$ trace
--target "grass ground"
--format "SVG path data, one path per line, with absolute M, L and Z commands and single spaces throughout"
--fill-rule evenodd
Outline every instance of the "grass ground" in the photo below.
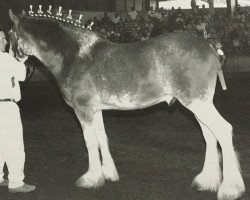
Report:
M 37 185 L 37 190 L 29 194 L 9 194 L 6 188 L 0 188 L 0 200 L 212 200 L 216 199 L 216 195 L 209 192 L 196 192 L 190 186 L 192 180 L 202 169 L 204 159 L 205 145 L 198 125 L 190 113 L 177 103 L 171 109 L 165 104 L 160 104 L 150 108 L 136 111 L 110 111 L 104 112 L 104 120 L 110 143 L 110 149 L 116 164 L 120 177 L 120 181 L 115 183 L 107 182 L 104 187 L 94 190 L 90 189 L 76 188 L 73 183 L 88 169 L 88 157 L 80 127 L 72 111 L 63 101 L 56 87 L 50 84 L 25 83 L 22 87 L 23 98 L 20 105 L 23 122 L 26 153 L 25 182 Z M 227 75 L 228 90 L 223 92 L 218 85 L 215 97 L 215 104 L 220 113 L 234 126 L 234 144 L 240 155 L 242 170 L 247 189 L 246 195 L 242 199 L 246 200 L 250 198 L 250 96 L 250 74 L 236 74 Z

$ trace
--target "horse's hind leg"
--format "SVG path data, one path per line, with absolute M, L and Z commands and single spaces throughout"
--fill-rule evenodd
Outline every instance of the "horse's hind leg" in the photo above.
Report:
M 96 137 L 98 142 L 102 157 L 102 171 L 104 175 L 105 178 L 112 181 L 116 181 L 119 180 L 119 176 L 112 157 L 109 150 L 108 141 L 104 126 L 102 113 L 103 112 L 99 111 L 95 114 L 95 131 Z
M 233 200 L 237 199 L 242 196 L 245 191 L 244 183 L 240 172 L 240 168 L 239 164 L 238 159 L 234 150 L 232 139 L 232 126 L 224 119 L 222 117 L 218 112 L 212 103 L 213 102 L 204 102 L 198 101 L 200 102 L 195 102 L 187 106 L 204 125 L 209 128 L 216 138 L 221 145 L 223 160 L 223 179 L 222 183 L 219 188 L 217 196 L 219 200 Z
M 83 132 L 86 145 L 88 151 L 89 161 L 89 167 L 87 172 L 77 180 L 76 185 L 77 186 L 79 187 L 94 188 L 98 187 L 104 184 L 105 180 L 105 179 L 102 172 L 101 163 L 99 154 L 98 143 L 95 133 L 95 124 L 94 122 L 95 116 L 91 116 L 83 111 L 75 110 L 75 112 L 79 120 L 82 127 Z
M 198 121 L 202 130 L 203 135 L 206 142 L 206 149 L 205 160 L 203 168 L 200 174 L 197 175 L 194 179 L 192 185 L 194 187 L 198 190 L 201 191 L 208 190 L 213 191 L 217 191 L 221 183 L 221 174 L 220 163 L 219 165 L 220 158 L 219 153 L 217 147 L 217 141 L 215 137 L 208 127 L 206 126 L 196 118 Z

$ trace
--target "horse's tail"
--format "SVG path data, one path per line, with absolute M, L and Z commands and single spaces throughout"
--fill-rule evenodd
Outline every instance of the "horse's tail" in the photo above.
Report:
M 226 90 L 227 88 L 225 81 L 224 75 L 223 74 L 222 67 L 224 66 L 226 59 L 226 57 L 222 49 L 222 45 L 219 41 L 215 41 L 217 42 L 213 42 L 215 43 L 213 44 L 210 43 L 210 45 L 217 56 L 220 64 L 219 63 L 218 70 L 218 76 L 223 90 Z

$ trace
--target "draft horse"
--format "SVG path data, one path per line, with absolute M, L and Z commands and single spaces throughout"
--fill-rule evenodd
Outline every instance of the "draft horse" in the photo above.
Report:
M 161 35 L 143 42 L 124 44 L 115 44 L 100 37 L 97 33 L 55 19 L 24 16 L 17 16 L 10 11 L 10 17 L 13 21 L 18 39 L 18 50 L 27 55 L 34 55 L 49 69 L 56 79 L 66 103 L 72 107 L 81 124 L 89 158 L 89 167 L 87 172 L 77 180 L 76 185 L 80 187 L 95 188 L 104 184 L 105 180 L 116 181 L 120 178 L 109 150 L 108 141 L 105 131 L 102 114 L 102 110 L 127 110 L 144 108 L 164 101 L 170 104 L 173 99 L 177 99 L 181 104 L 192 112 L 200 125 L 206 144 L 205 162 L 202 171 L 194 178 L 193 185 L 200 190 L 207 190 L 216 191 L 219 200 L 234 200 L 243 195 L 245 188 L 241 174 L 238 159 L 233 146 L 232 137 L 232 126 L 218 112 L 213 104 L 213 100 L 217 78 L 218 70 L 220 63 L 215 51 L 205 40 L 187 33 L 170 33 Z M 219 153 L 217 149 L 217 141 L 219 142 L 222 152 L 223 170 L 221 174 Z M 100 153 L 103 160 L 100 160 Z

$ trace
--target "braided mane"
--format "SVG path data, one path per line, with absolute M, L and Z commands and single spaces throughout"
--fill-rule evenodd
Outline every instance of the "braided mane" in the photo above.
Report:
M 80 14 L 78 19 L 75 19 L 72 15 L 72 10 L 69 10 L 68 16 L 65 11 L 62 11 L 62 7 L 60 5 L 58 10 L 56 9 L 52 10 L 52 6 L 49 6 L 49 8 L 45 13 L 42 9 L 42 7 L 43 6 L 39 5 L 39 8 L 36 13 L 32 10 L 34 6 L 30 5 L 30 9 L 28 13 L 28 18 L 48 19 L 54 20 L 55 21 L 67 23 L 80 28 L 87 29 L 91 30 L 91 26 L 93 25 L 93 21 L 89 26 L 85 27 L 83 24 L 81 20 L 82 18 L 82 14 Z

